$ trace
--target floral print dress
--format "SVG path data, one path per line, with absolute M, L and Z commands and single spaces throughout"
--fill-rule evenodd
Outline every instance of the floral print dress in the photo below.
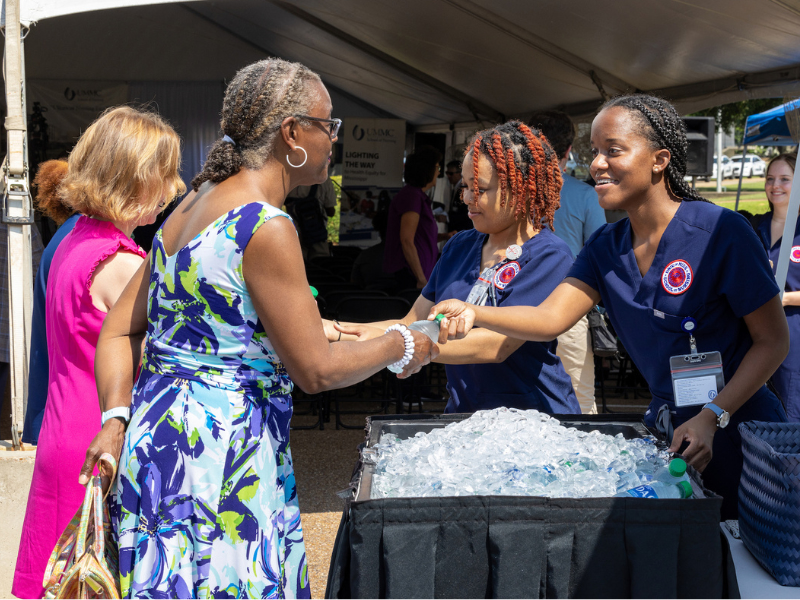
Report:
M 131 420 L 126 435 L 112 507 L 119 542 L 122 597 L 165 598 L 311 597 L 289 441 L 292 382 L 271 345 L 253 307 L 242 273 L 242 254 L 253 234 L 269 219 L 289 216 L 268 204 L 250 202 L 223 215 L 171 257 L 166 254 L 159 229 L 152 248 L 148 311 L 148 333 L 141 371 L 133 391 Z

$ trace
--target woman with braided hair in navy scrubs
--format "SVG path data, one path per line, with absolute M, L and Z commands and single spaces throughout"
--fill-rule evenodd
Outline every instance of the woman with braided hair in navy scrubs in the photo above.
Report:
M 602 302 L 621 341 L 648 383 L 653 397 L 644 421 L 652 427 L 658 420 L 669 437 L 674 426 L 670 451 L 682 450 L 689 463 L 702 472 L 706 486 L 723 497 L 722 519 L 736 518 L 742 458 L 738 423 L 751 420 L 786 421 L 783 405 L 764 385 L 788 354 L 789 334 L 777 287 L 764 248 L 749 223 L 738 213 L 708 203 L 684 182 L 687 148 L 685 128 L 676 110 L 665 100 L 646 95 L 629 95 L 607 101 L 593 122 L 591 137 L 594 159 L 590 168 L 602 208 L 626 210 L 628 218 L 601 228 L 589 239 L 563 283 L 538 307 L 522 306 L 496 308 L 470 305 L 451 299 L 433 306 L 430 315 L 445 314 L 440 340 L 461 338 L 474 326 L 490 329 L 518 339 L 549 341 L 573 326 L 595 303 Z M 690 355 L 692 343 L 701 356 L 719 352 L 725 387 L 696 378 L 693 387 L 673 386 L 671 358 Z

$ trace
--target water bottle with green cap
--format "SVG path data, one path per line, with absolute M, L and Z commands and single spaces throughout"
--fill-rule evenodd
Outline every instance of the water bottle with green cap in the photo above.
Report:
M 437 342 L 440 328 L 440 324 L 445 315 L 440 314 L 432 321 L 425 320 L 417 321 L 407 325 L 407 329 L 418 331 L 426 335 L 435 343 Z M 389 364 L 388 370 L 395 373 L 400 373 L 403 369 Z
M 433 321 L 426 320 L 422 320 L 414 322 L 407 326 L 407 328 L 418 331 L 425 334 L 435 343 L 438 341 L 441 321 L 444 319 L 444 315 L 438 314 Z
M 656 470 L 653 476 L 654 479 L 662 482 L 676 484 L 681 481 L 688 481 L 688 475 L 686 474 L 687 466 L 686 462 L 680 458 L 676 458 L 671 460 L 668 466 L 663 466 Z

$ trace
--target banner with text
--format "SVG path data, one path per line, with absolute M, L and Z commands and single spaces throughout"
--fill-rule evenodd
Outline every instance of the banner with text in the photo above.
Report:
M 27 82 L 28 113 L 30 114 L 33 102 L 40 103 L 47 123 L 50 142 L 63 143 L 71 146 L 93 121 L 108 107 L 124 104 L 128 101 L 128 85 L 120 82 L 67 80 L 38 80 L 32 79 Z
M 398 188 L 402 186 L 402 179 L 406 132 L 406 121 L 397 119 L 345 118 L 343 125 L 343 172 L 342 183 L 343 187 L 361 187 Z

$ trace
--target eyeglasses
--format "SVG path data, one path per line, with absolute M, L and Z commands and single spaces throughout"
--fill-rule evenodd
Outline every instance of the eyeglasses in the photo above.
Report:
M 295 114 L 297 115 L 292 115 L 297 118 L 304 119 L 317 122 L 328 123 L 329 125 L 329 134 L 331 138 L 336 137 L 340 128 L 342 124 L 342 120 L 337 118 L 335 119 L 330 119 L 318 118 L 305 115 Z

